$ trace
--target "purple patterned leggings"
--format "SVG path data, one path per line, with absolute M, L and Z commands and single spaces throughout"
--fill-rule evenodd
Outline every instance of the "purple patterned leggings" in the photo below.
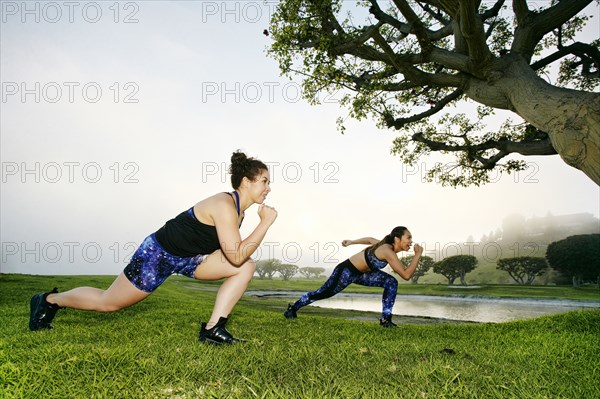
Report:
M 385 319 L 391 317 L 393 308 L 396 298 L 398 282 L 394 277 L 387 273 L 380 270 L 376 270 L 363 273 L 357 270 L 348 259 L 335 267 L 331 276 L 319 289 L 305 294 L 297 301 L 292 306 L 293 309 L 297 310 L 315 301 L 331 297 L 340 292 L 352 283 L 367 286 L 371 286 L 382 287 L 384 290 L 382 300 L 382 317 Z

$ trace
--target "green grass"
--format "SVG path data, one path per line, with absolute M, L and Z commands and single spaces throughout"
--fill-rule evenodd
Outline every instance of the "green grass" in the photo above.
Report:
M 197 341 L 199 321 L 208 319 L 214 299 L 215 292 L 190 288 L 191 279 L 171 278 L 154 294 L 141 303 L 118 312 L 106 314 L 61 309 L 55 320 L 55 330 L 30 333 L 27 328 L 29 297 L 57 285 L 62 291 L 80 285 L 107 287 L 114 277 L 64 276 L 56 277 L 0 275 L 0 398 L 343 398 L 537 398 L 594 399 L 600 397 L 597 377 L 600 371 L 600 310 L 576 311 L 554 316 L 501 324 L 403 324 L 394 330 L 382 329 L 374 320 L 362 321 L 345 318 L 350 312 L 321 309 L 306 309 L 297 320 L 285 320 L 282 315 L 286 299 L 244 297 L 235 308 L 228 328 L 235 334 L 250 340 L 245 344 L 223 347 L 206 346 Z

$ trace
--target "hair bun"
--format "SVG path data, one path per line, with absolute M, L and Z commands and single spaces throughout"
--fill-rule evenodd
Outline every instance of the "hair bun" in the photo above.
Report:
M 248 158 L 245 153 L 238 150 L 232 154 L 231 158 L 231 162 L 230 173 L 233 174 L 242 174 L 242 175 L 246 174 L 248 166 Z
M 231 157 L 231 163 L 234 164 L 240 164 L 245 163 L 248 159 L 246 155 L 242 152 L 238 150 L 239 151 L 234 152 Z

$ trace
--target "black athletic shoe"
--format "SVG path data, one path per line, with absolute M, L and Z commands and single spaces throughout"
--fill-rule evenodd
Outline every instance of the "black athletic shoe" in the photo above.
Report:
M 383 319 L 380 319 L 380 325 L 385 328 L 394 328 L 398 326 L 396 324 L 392 322 L 391 317 Z
M 289 304 L 287 309 L 284 313 L 284 317 L 288 319 L 292 319 L 297 318 L 296 309 L 293 308 L 291 304 Z
M 224 344 L 231 344 L 241 342 L 245 342 L 245 340 L 236 338 L 234 337 L 226 330 L 225 325 L 229 318 L 220 317 L 218 322 L 210 329 L 206 329 L 206 323 L 201 323 L 201 329 L 199 335 L 199 341 L 207 343 L 219 345 Z
M 48 303 L 46 299 L 49 294 L 58 292 L 56 287 L 51 291 L 46 293 L 34 295 L 30 301 L 30 313 L 29 328 L 31 331 L 35 331 L 45 329 L 51 329 L 54 327 L 51 323 L 56 313 L 61 308 L 57 305 Z

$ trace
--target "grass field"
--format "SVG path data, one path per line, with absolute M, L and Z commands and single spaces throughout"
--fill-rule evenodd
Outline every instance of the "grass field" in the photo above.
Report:
M 243 297 L 231 316 L 230 331 L 250 341 L 244 344 L 222 347 L 207 346 L 196 341 L 200 321 L 209 318 L 215 292 L 189 287 L 192 280 L 171 277 L 157 292 L 141 303 L 118 312 L 106 314 L 68 310 L 61 310 L 55 320 L 55 330 L 30 333 L 27 328 L 29 299 L 33 293 L 45 291 L 55 286 L 62 290 L 82 285 L 105 287 L 114 279 L 108 276 L 40 276 L 0 275 L 0 398 L 397 398 L 539 398 L 596 399 L 600 397 L 598 378 L 600 371 L 600 310 L 579 311 L 531 320 L 499 324 L 402 324 L 396 329 L 382 329 L 376 322 L 347 319 L 350 312 L 309 308 L 295 320 L 286 320 L 282 316 L 286 299 Z M 561 295 L 577 299 L 593 299 L 598 289 L 571 294 L 567 287 Z M 508 293 L 508 288 L 488 287 L 476 295 Z M 301 291 L 320 282 L 304 281 L 295 286 Z M 270 288 L 289 289 L 286 282 L 270 282 Z M 269 283 L 255 279 L 252 288 Z M 429 290 L 439 294 L 442 287 L 432 286 Z

